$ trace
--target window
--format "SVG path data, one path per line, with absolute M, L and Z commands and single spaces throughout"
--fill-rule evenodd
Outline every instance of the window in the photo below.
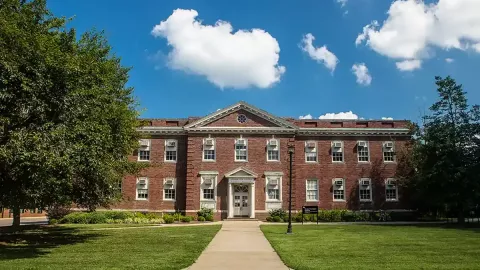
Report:
M 383 158 L 384 162 L 395 162 L 395 156 L 394 147 L 394 143 L 392 142 L 384 142 L 383 145 Z
M 359 200 L 362 201 L 371 201 L 372 199 L 372 190 L 371 179 L 367 178 L 361 178 L 359 181 Z
M 243 114 L 239 114 L 237 117 L 237 121 L 240 123 L 245 123 L 247 121 L 247 117 Z
M 147 139 L 143 139 L 139 141 L 140 146 L 138 150 L 138 161 L 149 161 L 150 159 L 150 147 L 151 141 Z
M 205 138 L 203 141 L 203 161 L 215 161 L 215 140 L 211 138 Z
M 147 200 L 148 198 L 148 178 L 144 177 L 141 177 L 137 179 L 136 188 L 136 199 L 139 200 Z
M 397 187 L 396 180 L 392 178 L 390 178 L 386 180 L 385 190 L 386 194 L 386 201 L 397 201 L 398 199 L 398 191 Z
M 215 200 L 215 176 L 202 176 L 201 179 L 201 183 L 202 199 L 205 200 Z
M 267 141 L 267 161 L 277 161 L 281 160 L 279 158 L 279 141 L 275 139 L 271 139 Z
M 333 179 L 333 201 L 345 201 L 345 180 L 342 178 L 337 178 Z
M 332 155 L 332 162 L 342 162 L 344 161 L 343 152 L 343 142 L 339 141 L 334 141 L 333 140 L 331 149 Z
M 269 176 L 271 177 L 267 177 L 266 181 L 267 185 L 266 189 L 267 191 L 267 200 L 272 201 L 280 201 L 280 192 L 281 182 L 281 178 L 276 176 Z
M 306 201 L 318 201 L 318 180 L 314 179 L 308 179 L 310 180 L 306 180 Z
M 176 162 L 177 158 L 177 148 L 178 144 L 177 140 L 173 140 L 172 139 L 168 140 L 165 140 L 165 161 L 172 162 Z
M 369 162 L 369 149 L 368 142 L 366 141 L 358 141 L 357 144 L 357 150 L 358 162 Z
M 168 178 L 164 180 L 164 200 L 175 200 L 176 198 L 176 179 L 174 178 Z
M 317 162 L 317 143 L 312 141 L 309 141 L 305 143 L 305 161 L 308 162 Z
M 240 138 L 235 141 L 235 161 L 247 161 L 247 139 Z

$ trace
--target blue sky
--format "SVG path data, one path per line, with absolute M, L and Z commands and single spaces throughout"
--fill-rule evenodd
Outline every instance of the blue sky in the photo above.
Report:
M 479 0 L 450 0 L 430 1 L 426 4 L 410 1 L 356 0 L 343 1 L 333 0 L 292 1 L 260 1 L 248 0 L 236 1 L 202 0 L 128 1 L 124 0 L 108 1 L 85 0 L 81 1 L 50 0 L 47 5 L 56 16 L 76 17 L 69 25 L 76 28 L 79 33 L 95 28 L 104 31 L 116 55 L 121 57 L 123 65 L 133 67 L 129 84 L 135 88 L 135 94 L 144 110 L 142 117 L 177 117 L 202 116 L 242 100 L 280 116 L 298 117 L 309 114 L 316 118 L 327 113 L 351 112 L 366 119 L 386 117 L 417 120 L 420 115 L 436 98 L 434 75 L 450 75 L 463 84 L 471 103 L 480 103 L 479 79 L 480 51 L 480 19 L 476 19 L 480 10 Z M 364 78 L 358 82 L 351 66 L 362 63 L 367 67 L 371 82 Z M 233 29 L 231 33 L 219 31 L 214 24 L 220 20 L 229 23 Z M 452 14 L 449 18 L 463 16 L 465 27 L 456 20 L 442 19 L 442 12 Z M 314 36 L 309 53 L 303 40 L 308 33 Z M 164 25 L 154 36 L 152 29 L 163 21 Z M 445 4 L 457 1 L 462 5 L 453 8 Z M 184 19 L 192 14 L 189 10 L 197 11 L 198 17 Z M 388 35 L 393 28 L 398 37 L 391 39 Z M 241 29 L 245 31 L 243 36 L 231 36 Z M 183 16 L 173 11 L 178 9 L 184 9 Z M 175 47 L 178 55 L 168 56 Z M 427 4 L 438 5 L 434 12 Z M 251 29 L 262 29 L 256 34 L 252 34 Z M 197 27 L 192 27 L 192 20 L 196 20 Z M 434 14 L 438 21 L 430 22 Z M 208 60 L 196 56 L 205 54 Z M 203 27 L 211 25 L 209 32 Z M 327 51 L 320 49 L 325 44 Z M 468 29 L 461 32 L 455 29 Z

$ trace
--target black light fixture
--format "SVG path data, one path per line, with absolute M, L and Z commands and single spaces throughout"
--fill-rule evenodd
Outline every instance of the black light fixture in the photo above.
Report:
M 292 171 L 293 161 L 294 145 L 290 145 L 288 148 L 289 156 L 290 160 L 289 177 L 289 212 L 288 221 L 287 234 L 292 234 L 292 225 L 291 221 L 292 219 L 291 215 L 292 209 Z

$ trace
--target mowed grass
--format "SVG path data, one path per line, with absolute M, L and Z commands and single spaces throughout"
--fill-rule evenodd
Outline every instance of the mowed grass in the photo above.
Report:
M 480 228 L 458 228 L 435 226 L 402 226 L 372 225 L 315 225 L 293 226 L 293 235 L 286 235 L 286 226 L 270 225 L 260 226 L 265 235 L 286 265 L 296 270 L 315 269 L 480 269 Z
M 0 232 L 0 269 L 182 269 L 191 266 L 219 230 L 221 225 L 215 225 L 175 227 L 148 227 L 134 228 L 116 225 L 112 226 L 85 225 L 77 226 L 36 227 L 14 234 Z

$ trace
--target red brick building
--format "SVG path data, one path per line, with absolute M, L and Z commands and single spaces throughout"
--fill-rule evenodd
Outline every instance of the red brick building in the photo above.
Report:
M 151 166 L 136 176 L 127 176 L 122 183 L 122 190 L 125 200 L 112 209 L 160 212 L 181 211 L 192 215 L 203 207 L 215 209 L 216 219 L 241 216 L 253 218 L 264 218 L 270 209 L 288 208 L 289 175 L 290 165 L 289 151 L 293 151 L 292 168 L 292 208 L 299 211 L 303 205 L 316 205 L 324 209 L 346 208 L 351 209 L 401 209 L 401 198 L 393 176 L 396 168 L 395 151 L 402 147 L 409 138 L 407 126 L 408 121 L 336 120 L 301 120 L 277 117 L 244 102 L 240 102 L 201 118 L 177 119 L 146 119 L 150 124 L 138 130 L 143 136 L 138 150 L 130 158 L 139 162 L 148 162 Z

